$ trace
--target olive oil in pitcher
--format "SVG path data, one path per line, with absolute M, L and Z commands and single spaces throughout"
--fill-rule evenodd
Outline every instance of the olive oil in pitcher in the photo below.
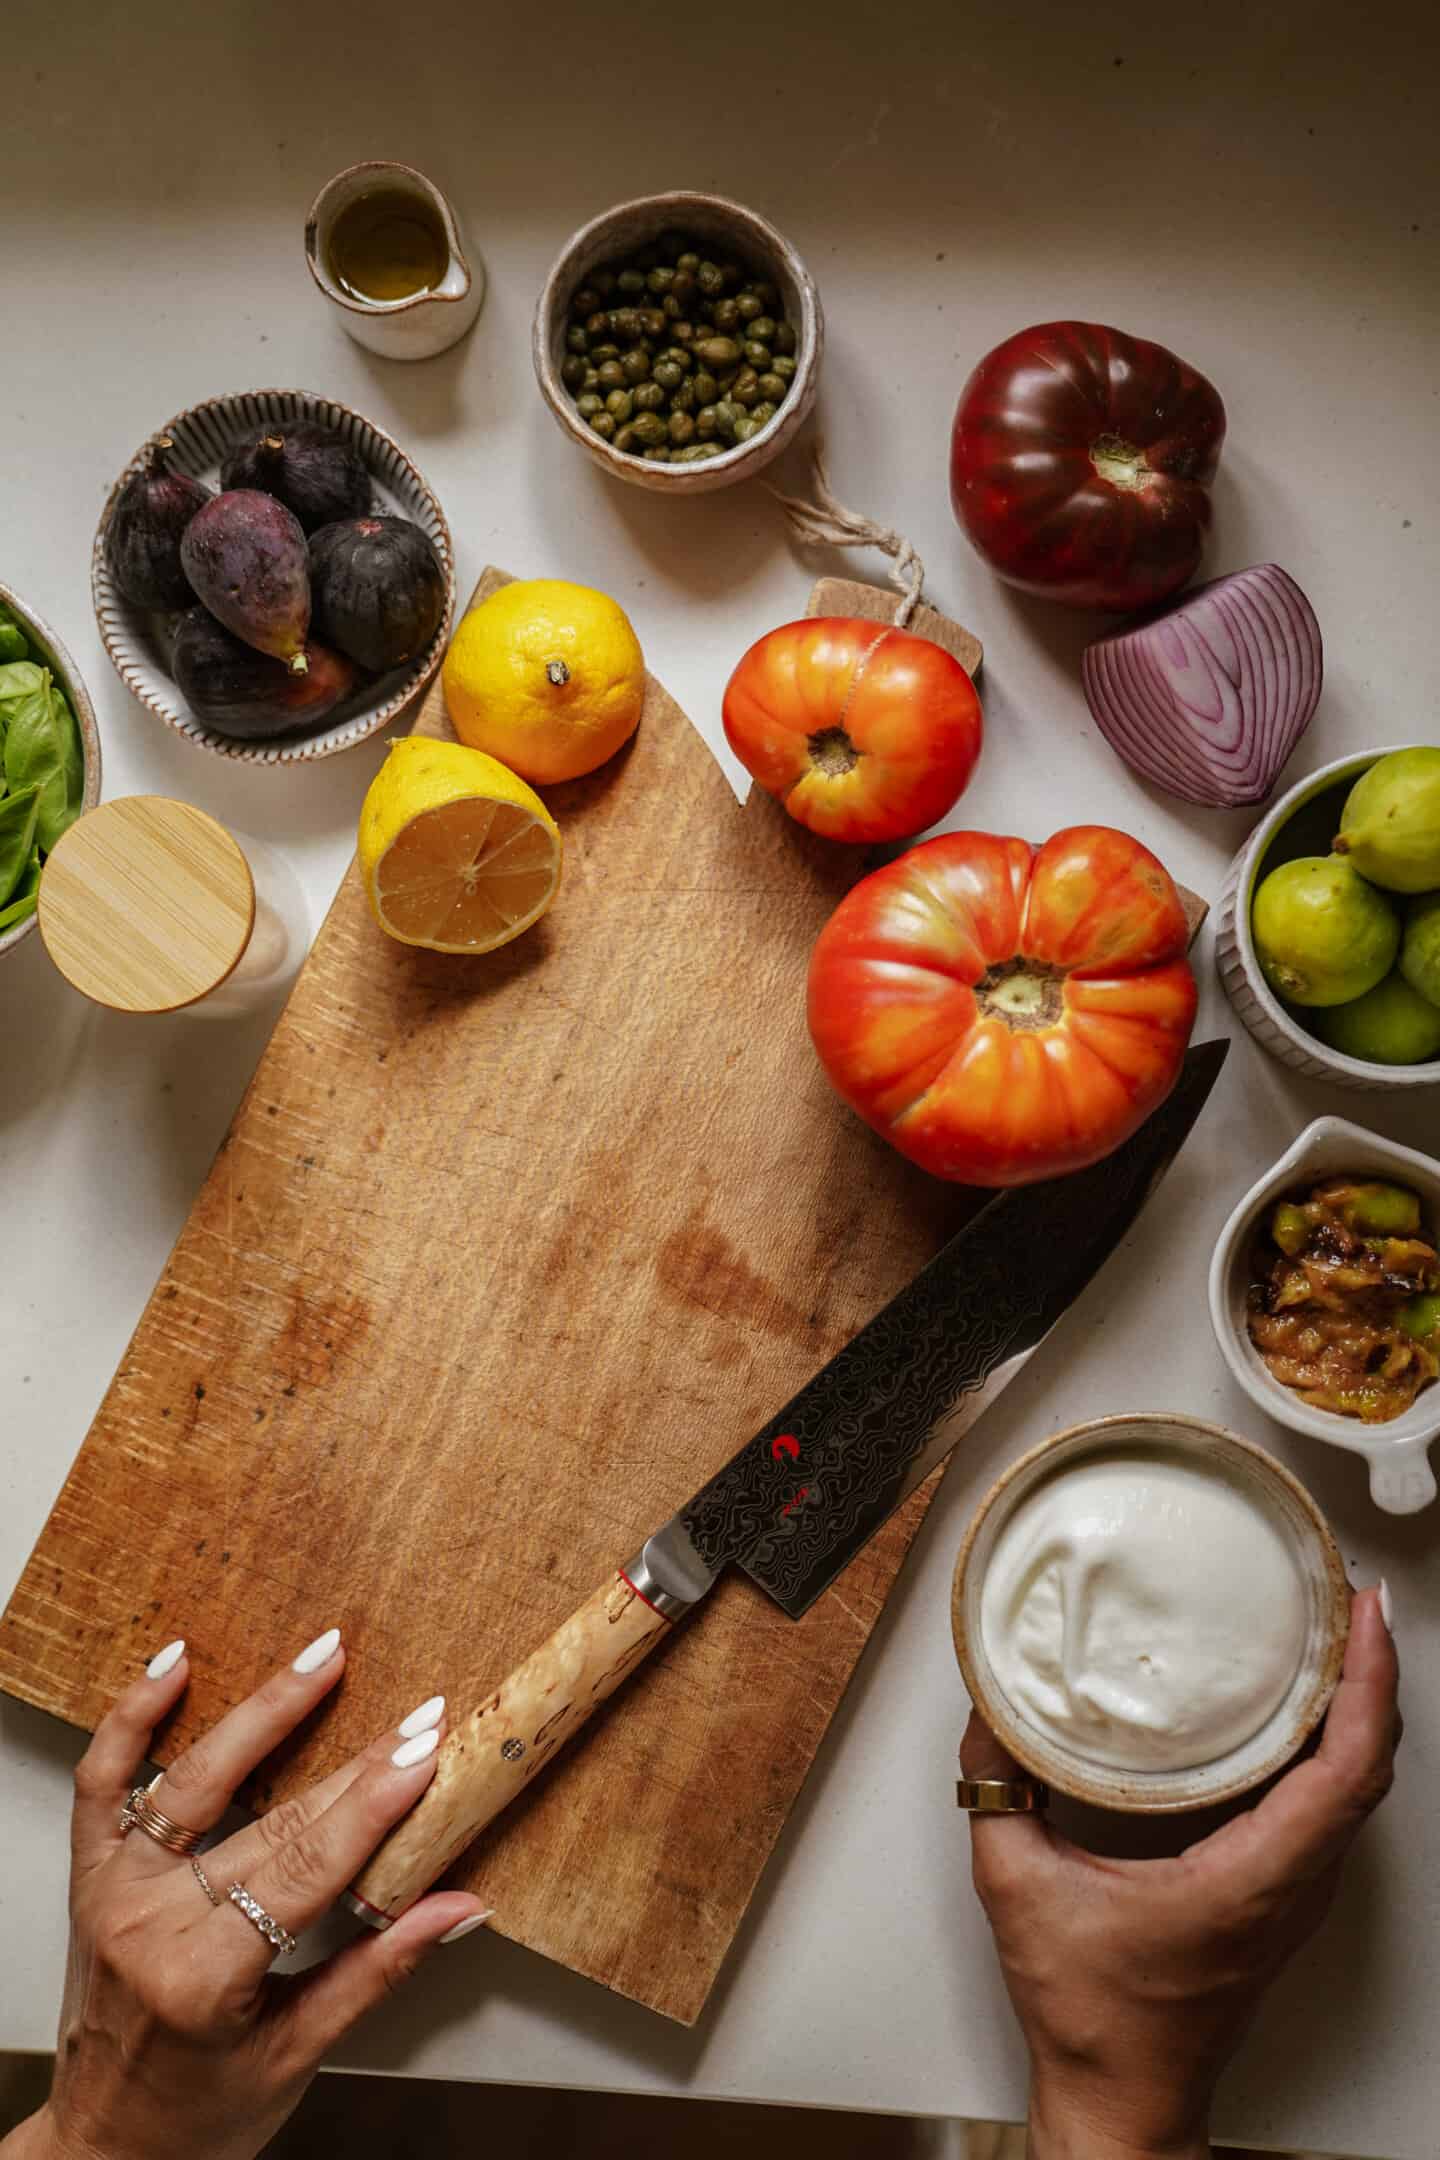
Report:
M 362 302 L 394 302 L 433 290 L 444 280 L 450 260 L 446 233 L 437 211 L 422 196 L 394 186 L 380 187 L 356 197 L 336 218 L 328 238 L 327 266 L 334 281 L 349 296 Z

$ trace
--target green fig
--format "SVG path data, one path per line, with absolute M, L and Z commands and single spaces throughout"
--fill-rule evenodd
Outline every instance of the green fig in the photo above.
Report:
M 1388 1065 L 1414 1065 L 1440 1058 L 1440 1009 L 1418 994 L 1397 969 L 1358 999 L 1318 1012 L 1311 1023 L 1315 1033 L 1333 1048 L 1352 1058 Z
M 1252 931 L 1257 958 L 1270 988 L 1291 1003 L 1309 1007 L 1341 1006 L 1363 995 L 1386 976 L 1394 964 L 1400 940 L 1400 922 L 1390 902 L 1341 857 L 1302 857 L 1276 867 L 1260 884 L 1252 904 Z
M 200 601 L 230 632 L 258 650 L 284 661 L 294 674 L 307 671 L 306 643 L 311 610 L 306 538 L 298 520 L 277 498 L 260 490 L 223 491 L 198 511 L 186 526 L 180 547 L 184 572 Z
M 1426 895 L 1412 902 L 1406 917 L 1400 960 L 1401 972 L 1411 987 L 1435 1006 L 1440 1007 L 1440 891 Z
M 1424 746 L 1396 751 L 1380 759 L 1358 780 L 1346 801 L 1334 846 L 1366 879 L 1388 890 L 1412 894 L 1440 886 L 1440 747 Z

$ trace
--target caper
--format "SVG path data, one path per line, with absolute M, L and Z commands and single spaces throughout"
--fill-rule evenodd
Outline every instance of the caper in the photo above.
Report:
M 608 322 L 611 335 L 623 345 L 634 345 L 644 333 L 640 311 L 632 307 L 620 307 L 609 312 Z
M 587 285 L 578 289 L 570 301 L 570 311 L 575 318 L 581 321 L 601 307 L 601 297 L 592 285 Z
M 561 364 L 560 372 L 563 383 L 573 391 L 578 390 L 583 382 L 587 364 L 583 357 L 574 353 L 568 353 Z
M 667 424 L 658 412 L 648 411 L 637 415 L 631 424 L 637 440 L 648 448 L 666 442 L 668 438 Z
M 569 352 L 582 357 L 589 349 L 590 340 L 584 327 L 579 325 L 572 325 L 566 331 L 566 344 Z
M 634 385 L 644 382 L 650 374 L 651 361 L 649 353 L 641 346 L 637 345 L 621 356 L 621 365 L 627 383 Z
M 758 432 L 759 423 L 750 415 L 742 413 L 733 430 L 734 439 L 737 444 L 746 442 Z
M 758 425 L 762 426 L 774 417 L 778 408 L 776 403 L 761 399 L 751 410 L 750 416 Z
M 717 409 L 714 403 L 709 403 L 700 408 L 695 415 L 696 434 L 703 440 L 707 440 L 718 432 L 718 422 Z
M 693 275 L 697 273 L 701 266 L 701 256 L 692 248 L 687 248 L 684 252 L 680 253 L 676 259 L 676 270 L 682 272 L 687 272 Z
M 594 365 L 587 365 L 583 378 L 579 386 L 583 393 L 592 393 L 600 389 L 598 370 Z
M 693 380 L 697 404 L 704 405 L 713 403 L 718 395 L 718 383 L 714 375 L 702 367 L 694 376 Z
M 732 299 L 726 298 L 716 302 L 711 311 L 711 317 L 716 331 L 722 333 L 732 332 L 739 327 L 740 319 L 737 303 Z
M 610 439 L 616 433 L 616 423 L 612 415 L 607 411 L 603 410 L 590 418 L 588 424 L 595 433 L 605 439 Z
M 662 386 L 653 381 L 643 382 L 634 390 L 633 401 L 636 411 L 657 410 L 664 407 L 666 399 L 666 394 Z
M 676 449 L 671 452 L 670 462 L 677 464 L 686 464 L 698 461 L 708 448 L 705 444 L 693 443 L 683 448 Z
M 619 424 L 629 421 L 633 411 L 633 400 L 630 391 L 624 388 L 617 388 L 610 391 L 605 400 L 606 408 Z
M 760 399 L 760 394 L 757 371 L 745 366 L 737 375 L 728 393 L 731 400 L 746 408 L 753 407 Z
M 746 340 L 744 346 L 744 355 L 747 363 L 759 372 L 768 370 L 772 358 L 771 349 L 766 343 L 752 337 Z
M 706 368 L 713 372 L 719 372 L 736 364 L 741 359 L 741 347 L 729 337 L 719 336 L 700 341 L 695 348 L 696 356 Z
M 612 440 L 614 449 L 627 453 L 633 453 L 637 444 L 633 425 L 627 423 L 619 426 Z
M 584 322 L 583 327 L 588 338 L 592 341 L 602 341 L 608 334 L 608 311 L 598 310 L 588 315 Z
M 762 399 L 777 407 L 787 393 L 788 384 L 780 375 L 772 371 L 763 371 L 759 377 L 759 387 Z
M 701 260 L 696 271 L 697 282 L 702 293 L 711 298 L 717 298 L 724 290 L 724 281 L 722 273 L 717 264 L 709 260 Z
M 603 267 L 591 273 L 589 281 L 590 286 L 599 296 L 601 303 L 616 289 L 616 274 L 608 268 Z
M 773 309 L 779 299 L 774 283 L 763 278 L 752 282 L 747 289 L 759 299 L 767 310 Z
M 672 344 L 659 356 L 681 367 L 682 371 L 688 374 L 694 365 L 694 354 L 692 349 Z
M 671 410 L 687 414 L 694 410 L 698 402 L 693 381 L 687 379 L 682 382 L 670 400 Z
M 619 359 L 607 359 L 598 369 L 599 385 L 606 393 L 625 388 L 624 372 Z
M 769 339 L 775 352 L 780 355 L 790 356 L 794 354 L 798 340 L 794 326 L 783 320 L 777 321 L 773 337 Z
M 694 298 L 697 288 L 693 273 L 678 269 L 674 273 L 670 292 L 673 297 L 683 305 L 690 303 Z
M 667 324 L 667 331 L 670 324 L 682 318 L 683 310 L 681 302 L 672 294 L 667 293 L 662 301 L 661 305 Z
M 652 378 L 665 392 L 674 392 L 684 379 L 684 372 L 676 362 L 667 356 L 655 362 L 652 367 Z
M 671 461 L 672 454 L 668 445 L 657 445 L 644 450 L 641 454 L 646 462 L 659 463 L 666 463 Z
M 750 325 L 749 336 L 767 344 L 773 344 L 777 325 L 773 318 L 763 314 L 753 319 Z
M 747 324 L 763 315 L 763 304 L 754 291 L 747 289 L 737 296 L 735 304 L 740 319 Z
M 684 447 L 694 440 L 696 433 L 696 424 L 690 413 L 683 410 L 676 410 L 671 413 L 668 424 L 668 431 L 671 444 L 677 447 Z
M 584 418 L 589 419 L 605 409 L 604 401 L 595 393 L 584 393 L 576 399 L 577 410 Z
M 669 293 L 675 282 L 676 274 L 674 268 L 664 265 L 658 265 L 647 272 L 646 287 L 650 293 L 662 296 Z
M 717 402 L 714 408 L 716 419 L 716 431 L 721 437 L 732 438 L 738 421 L 743 416 L 741 408 L 726 399 Z
M 639 295 L 645 291 L 646 281 L 643 272 L 637 268 L 627 267 L 619 272 L 615 282 L 618 290 L 625 295 Z
M 696 333 L 694 324 L 686 319 L 679 319 L 666 325 L 668 335 L 675 345 L 687 348 L 693 343 Z
M 612 341 L 608 341 L 592 347 L 589 356 L 594 364 L 599 365 L 605 362 L 620 359 L 620 347 Z
M 646 338 L 657 339 L 667 334 L 667 318 L 661 308 L 648 306 L 639 311 L 642 333 Z
M 789 353 L 777 352 L 771 363 L 771 372 L 780 377 L 788 384 L 793 380 L 796 372 L 796 361 Z

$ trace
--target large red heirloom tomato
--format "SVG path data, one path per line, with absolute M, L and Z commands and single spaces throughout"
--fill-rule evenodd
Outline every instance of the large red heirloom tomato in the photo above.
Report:
M 829 1078 L 843 1099 L 901 1152 L 939 1177 L 982 1186 L 1016 1185 L 1084 1168 L 1112 1152 L 1164 1100 L 1177 1078 L 1196 1012 L 1197 992 L 1187 958 L 1188 927 L 1174 885 L 1160 862 L 1136 840 L 1109 827 L 1090 825 L 1061 830 L 1037 850 L 1024 840 L 963 831 L 925 841 L 857 884 L 842 901 L 817 940 L 809 972 L 808 1013 L 811 1036 Z
M 1209 492 L 1227 426 L 1223 401 L 1209 381 L 1166 348 L 1102 325 L 1058 321 L 1036 326 L 1009 339 L 980 361 L 961 394 L 952 432 L 951 491 L 955 515 L 977 549 L 1000 575 L 1022 589 L 1071 604 L 1127 611 L 1155 604 L 1183 586 L 1198 566 L 1211 515 Z
M 982 709 L 970 678 L 952 655 L 928 638 L 861 619 L 820 617 L 792 622 L 765 635 L 745 653 L 727 684 L 723 706 L 724 730 L 733 750 L 763 789 L 777 797 L 796 821 L 829 838 L 862 843 L 913 836 L 943 817 L 968 784 L 982 744 Z

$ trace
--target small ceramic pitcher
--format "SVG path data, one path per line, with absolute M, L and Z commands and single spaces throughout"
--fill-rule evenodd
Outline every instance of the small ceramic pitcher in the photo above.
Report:
M 467 250 L 454 211 L 444 195 L 416 169 L 390 161 L 367 161 L 347 168 L 326 184 L 311 206 L 304 231 L 307 267 L 323 295 L 340 312 L 343 327 L 359 344 L 384 357 L 409 360 L 431 357 L 451 347 L 471 328 L 486 289 L 483 267 Z M 329 269 L 329 240 L 335 220 L 357 197 L 380 188 L 412 195 L 426 204 L 443 226 L 449 258 L 444 278 L 433 288 L 392 301 L 360 299 L 342 289 Z

